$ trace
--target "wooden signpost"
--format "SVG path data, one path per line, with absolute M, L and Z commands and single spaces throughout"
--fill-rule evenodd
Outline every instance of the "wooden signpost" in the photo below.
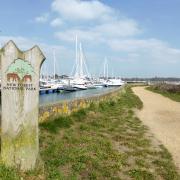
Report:
M 2 110 L 1 135 L 1 154 L 2 160 L 6 166 L 16 167 L 22 170 L 29 170 L 34 168 L 39 154 L 38 122 L 39 96 L 39 80 L 40 68 L 45 58 L 38 46 L 35 46 L 31 49 L 27 51 L 23 52 L 19 50 L 13 41 L 9 41 L 0 51 L 1 75 L 1 88 Z

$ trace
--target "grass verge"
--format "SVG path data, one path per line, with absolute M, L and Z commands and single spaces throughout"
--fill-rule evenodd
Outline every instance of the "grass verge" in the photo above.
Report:
M 126 87 L 125 92 L 121 93 L 121 91 L 117 97 L 112 98 L 108 101 L 99 103 L 98 105 L 92 103 L 89 108 L 80 110 L 67 117 L 60 117 L 51 121 L 46 122 L 40 125 L 40 155 L 44 162 L 44 171 L 43 169 L 22 173 L 12 169 L 8 169 L 3 166 L 0 166 L 0 178 L 7 179 L 20 179 L 21 176 L 25 179 L 50 179 L 54 180 L 93 179 L 124 179 L 151 180 L 155 179 L 176 180 L 180 179 L 180 177 L 175 167 L 171 156 L 165 148 L 151 136 L 148 130 L 134 114 L 133 109 L 138 109 L 142 108 L 142 103 L 137 96 L 134 95 L 130 87 Z
M 163 90 L 162 89 L 157 87 L 156 85 L 156 87 L 152 86 L 147 87 L 146 89 L 151 91 L 162 95 L 169 98 L 174 101 L 180 102 L 180 92 L 170 92 Z

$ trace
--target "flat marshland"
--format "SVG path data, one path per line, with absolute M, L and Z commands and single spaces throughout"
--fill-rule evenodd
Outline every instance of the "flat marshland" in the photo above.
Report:
M 154 85 L 147 87 L 147 90 L 149 90 L 153 92 L 158 93 L 175 101 L 180 102 L 180 85 L 176 85 L 164 84 L 156 84 L 158 85 Z
M 146 179 L 148 180 L 155 179 L 176 180 L 180 179 L 178 173 L 171 156 L 161 143 L 157 141 L 149 131 L 135 115 L 134 111 L 141 109 L 143 105 L 139 98 L 134 95 L 130 87 L 126 87 L 124 90 L 120 91 L 118 95 L 106 101 L 96 104 L 92 103 L 89 108 L 80 110 L 74 113 L 69 116 L 63 117 L 62 116 L 40 124 L 40 154 L 41 158 L 44 163 L 44 167 L 37 168 L 36 170 L 24 173 L 11 169 L 5 168 L 2 164 L 0 167 L 0 179 L 19 179 L 22 177 L 25 179 L 60 179 L 64 180 L 79 179 L 121 179 L 125 180 L 132 179 L 142 180 Z

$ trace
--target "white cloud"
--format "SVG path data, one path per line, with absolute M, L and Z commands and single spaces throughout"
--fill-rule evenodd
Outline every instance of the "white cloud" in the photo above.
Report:
M 139 50 L 146 51 L 146 50 L 151 48 L 154 47 L 159 47 L 164 45 L 165 44 L 160 41 L 155 39 L 132 39 L 118 40 L 113 39 L 108 42 L 109 45 L 113 50 L 120 51 L 135 52 Z
M 35 18 L 35 22 L 40 23 L 46 23 L 47 22 L 49 18 L 49 14 L 47 13 L 43 14 L 42 15 Z
M 112 21 L 102 24 L 98 25 L 95 27 L 94 27 L 96 31 L 97 31 L 102 34 L 107 36 L 108 37 L 116 37 L 116 38 L 120 37 L 124 37 L 136 35 L 140 33 L 141 31 L 139 27 L 138 26 L 137 22 L 133 21 L 135 20 L 127 19 L 122 19 L 120 20 L 116 20 Z
M 45 53 L 54 50 L 52 49 L 57 49 L 61 51 L 63 51 L 67 49 L 64 46 L 56 45 L 47 44 L 36 39 L 32 39 L 20 36 L 0 36 L 0 42 L 3 47 L 4 45 L 4 44 L 11 40 L 13 40 L 17 45 L 20 49 L 25 50 L 30 49 L 32 46 L 37 45 L 45 51 Z
M 161 50 L 166 49 L 169 45 L 165 42 L 161 41 L 157 39 L 151 38 L 153 39 L 133 39 L 117 40 L 112 40 L 108 42 L 109 45 L 113 50 L 118 51 L 134 52 L 139 51 L 147 51 L 155 49 Z
M 115 38 L 123 38 L 133 36 L 140 33 L 141 31 L 138 27 L 137 23 L 135 21 L 131 20 L 123 20 L 121 21 L 116 21 L 103 24 L 96 25 L 91 27 L 85 27 L 87 26 L 76 28 L 77 27 L 73 27 L 69 29 L 62 30 L 58 32 L 55 33 L 55 36 L 59 39 L 65 41 L 74 41 L 75 36 L 78 35 L 79 39 L 91 42 L 91 43 L 95 42 L 97 44 L 104 43 L 109 44 L 107 43 Z
M 180 62 L 180 49 L 173 48 L 167 43 L 163 41 L 161 41 L 157 39 L 128 39 L 124 40 L 115 40 L 109 41 L 109 46 L 113 49 L 111 50 L 122 52 L 126 52 L 131 54 L 136 53 L 136 57 L 138 54 L 139 59 L 144 60 L 150 59 L 152 63 L 175 63 Z
M 54 35 L 61 40 L 65 41 L 69 41 L 70 42 L 75 41 L 76 34 L 80 40 L 85 41 L 90 41 L 92 43 L 94 41 L 96 41 L 97 44 L 97 39 L 99 44 L 102 40 L 103 42 L 103 38 L 102 38 L 100 33 L 95 31 L 93 31 L 86 29 L 88 30 L 74 29 L 70 29 L 72 30 L 67 30 L 58 32 Z
M 67 73 L 67 74 L 71 72 L 71 67 L 72 67 L 74 63 L 73 58 L 75 55 L 74 50 L 71 50 L 66 47 L 61 45 L 47 44 L 41 41 L 20 36 L 0 36 L 0 45 L 3 46 L 10 40 L 13 40 L 16 44 L 19 49 L 24 51 L 29 49 L 33 47 L 34 45 L 38 45 L 42 51 L 46 58 L 45 62 L 43 64 L 43 70 L 47 71 L 45 72 L 51 74 L 52 74 L 53 70 L 53 49 L 55 49 L 56 53 L 56 67 L 57 73 L 64 74 L 62 73 Z
M 71 20 L 92 20 L 104 18 L 106 19 L 108 15 L 109 15 L 112 13 L 112 9 L 104 4 L 97 0 L 88 1 L 74 0 L 54 0 L 54 2 L 52 4 L 52 10 L 56 12 L 61 16 L 66 19 Z
M 81 28 L 72 27 L 69 29 L 65 29 L 55 33 L 55 35 L 59 40 L 68 41 L 74 41 L 76 35 L 77 35 L 79 39 L 84 41 L 88 41 L 91 43 L 101 44 L 102 43 L 108 44 L 109 41 L 113 41 L 115 39 L 124 38 L 128 37 L 133 36 L 140 33 L 141 31 L 135 22 L 131 20 L 122 20 L 124 21 L 113 22 L 105 24 L 102 24 L 91 27 Z
M 52 25 L 50 26 L 57 27 L 62 26 L 64 24 L 63 20 L 59 18 L 54 18 L 56 19 L 52 20 L 50 24 Z
M 146 69 L 144 72 L 150 68 L 152 73 L 155 67 L 161 71 L 161 67 L 163 66 L 167 68 L 171 65 L 173 67 L 180 62 L 180 49 L 174 48 L 169 44 L 163 41 L 156 38 L 141 39 L 139 38 L 143 31 L 143 30 L 137 21 L 128 17 L 123 16 L 115 7 L 113 8 L 99 0 L 53 0 L 51 6 L 51 12 L 49 12 L 49 17 L 44 18 L 44 20 L 39 17 L 36 21 L 42 22 L 46 22 L 51 19 L 50 26 L 55 29 L 54 32 L 55 37 L 67 45 L 67 47 L 71 53 L 71 58 L 65 55 L 61 58 L 72 59 L 73 57 L 73 51 L 72 47 L 75 40 L 75 36 L 78 35 L 79 39 L 83 41 L 89 47 L 88 54 L 94 53 L 93 61 L 98 61 L 100 56 L 108 56 L 115 60 L 113 65 L 116 69 L 118 62 L 122 71 L 124 67 L 121 67 L 121 63 L 122 61 L 128 70 L 128 62 L 133 62 L 135 67 L 142 67 L 142 69 Z M 63 51 L 61 48 L 63 54 L 64 52 L 68 53 L 67 49 Z M 130 66 L 130 70 L 134 68 Z M 46 49 L 51 48 L 47 46 Z M 63 65 L 67 63 L 65 62 Z
M 59 26 L 64 27 L 59 32 L 55 32 L 56 38 L 57 36 L 60 40 L 67 41 L 72 41 L 77 33 L 80 39 L 86 40 L 91 42 L 96 41 L 96 43 L 107 43 L 107 40 L 114 38 L 119 38 L 133 36 L 137 35 L 143 31 L 139 26 L 139 25 L 135 20 L 127 18 L 123 16 L 115 9 L 97 0 L 88 1 L 76 0 L 54 0 L 52 4 L 52 11 L 55 12 L 57 17 L 50 24 L 55 27 Z M 62 24 L 62 19 L 66 23 Z
M 132 20 L 123 20 L 121 21 L 110 22 L 108 23 L 102 24 L 87 28 L 80 28 L 72 27 L 69 31 L 69 29 L 57 32 L 56 33 L 56 38 L 57 36 L 60 40 L 67 41 L 72 41 L 76 35 L 82 40 L 91 41 L 91 44 L 93 41 L 99 44 L 100 43 L 104 42 L 106 43 L 114 38 L 122 38 L 132 36 L 140 33 L 141 32 L 136 22 Z
M 33 40 L 25 38 L 21 36 L 15 36 L 17 37 L 13 36 L 0 36 L 0 40 L 1 46 L 4 46 L 8 41 L 13 40 L 16 44 L 17 42 L 18 47 L 23 50 L 25 50 L 31 48 L 34 44 L 33 45 Z

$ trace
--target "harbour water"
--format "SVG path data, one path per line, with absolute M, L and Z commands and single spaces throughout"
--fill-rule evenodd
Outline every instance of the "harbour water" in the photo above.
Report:
M 71 100 L 79 98 L 88 97 L 96 95 L 102 94 L 109 91 L 113 90 L 116 87 L 110 87 L 106 88 L 102 88 L 90 89 L 78 91 L 72 92 L 64 92 L 58 93 L 42 94 L 40 95 L 39 100 L 40 106 L 43 105 L 54 103 L 56 103 L 60 101 L 67 100 Z

